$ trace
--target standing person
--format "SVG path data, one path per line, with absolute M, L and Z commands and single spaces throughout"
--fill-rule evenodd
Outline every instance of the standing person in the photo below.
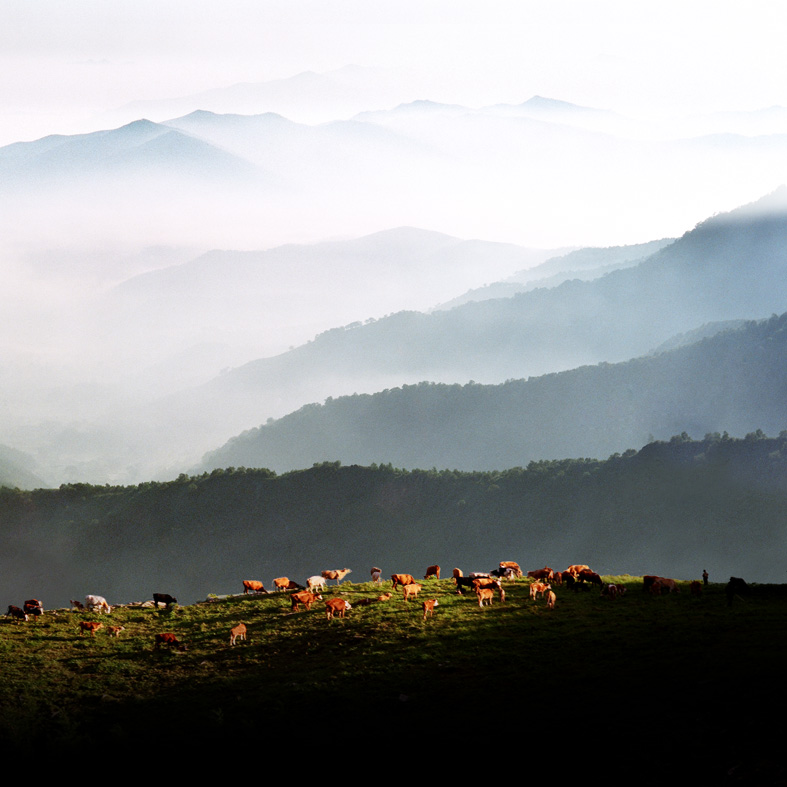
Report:
M 708 573 L 706 569 L 704 569 L 702 575 L 703 583 L 706 588 L 708 584 L 708 580 L 709 576 Z

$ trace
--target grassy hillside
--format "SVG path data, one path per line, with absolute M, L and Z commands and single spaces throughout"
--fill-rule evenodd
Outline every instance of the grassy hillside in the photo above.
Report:
M 611 602 L 594 591 L 576 594 L 558 587 L 556 609 L 530 599 L 526 580 L 506 582 L 507 601 L 481 609 L 472 595 L 458 596 L 451 580 L 425 580 L 421 598 L 438 598 L 434 617 L 424 622 L 419 602 L 404 603 L 400 591 L 389 601 L 363 606 L 357 603 L 391 587 L 346 582 L 325 596 L 341 595 L 354 605 L 345 619 L 326 620 L 323 603 L 293 614 L 288 594 L 229 599 L 170 610 L 118 608 L 108 617 L 62 610 L 26 624 L 0 623 L 4 678 L 0 686 L 0 732 L 5 750 L 59 758 L 75 748 L 114 759 L 131 746 L 159 744 L 183 756 L 233 751 L 307 752 L 337 743 L 340 752 L 389 752 L 401 748 L 400 765 L 421 757 L 424 746 L 465 758 L 456 748 L 464 742 L 483 759 L 504 743 L 526 747 L 529 773 L 554 773 L 556 758 L 579 763 L 605 777 L 622 774 L 647 785 L 698 777 L 703 784 L 774 784 L 786 775 L 776 742 L 783 733 L 781 721 L 749 724 L 782 699 L 783 622 L 787 593 L 784 586 L 754 586 L 728 608 L 722 584 L 712 584 L 699 599 L 687 593 L 657 598 L 642 593 L 640 577 L 604 577 L 627 585 L 627 594 Z M 94 638 L 78 634 L 78 622 L 88 618 L 126 627 L 117 640 L 100 629 Z M 189 647 L 186 652 L 153 649 L 154 634 L 170 631 Z M 230 648 L 228 630 L 242 620 L 248 626 L 248 639 Z

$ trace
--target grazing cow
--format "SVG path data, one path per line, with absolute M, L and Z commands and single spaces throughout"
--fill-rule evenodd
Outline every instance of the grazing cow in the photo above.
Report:
M 409 601 L 411 596 L 416 599 L 422 587 L 419 583 L 411 583 L 403 586 L 403 598 L 405 602 Z
M 491 606 L 493 598 L 493 592 L 491 588 L 485 587 L 479 587 L 476 591 L 477 599 L 478 597 L 479 607 L 483 607 L 485 601 L 489 607 Z
M 43 606 L 41 601 L 36 599 L 31 599 L 24 602 L 23 607 L 23 611 L 29 616 L 33 616 L 35 622 L 38 617 L 44 614 Z
M 399 585 L 404 586 L 412 584 L 416 582 L 413 576 L 408 574 L 392 574 L 391 578 L 393 585 L 393 590 L 395 590 Z
M 424 579 L 429 579 L 427 578 L 433 577 L 439 580 L 440 578 L 440 565 L 433 565 L 428 567 Z
M 238 625 L 230 629 L 230 645 L 233 646 L 235 645 L 237 639 L 246 640 L 246 635 L 247 629 L 244 623 L 239 623 Z
M 554 575 L 554 571 L 548 567 L 544 567 L 544 568 L 537 570 L 527 572 L 527 576 L 535 580 L 540 581 L 551 581 Z
M 87 631 L 89 631 L 92 637 L 95 637 L 95 632 L 99 629 L 103 627 L 103 623 L 99 621 L 80 621 L 80 634 L 83 634 Z
M 547 609 L 554 609 L 556 601 L 556 595 L 554 591 L 550 590 L 547 595 Z
M 323 589 L 326 587 L 326 583 L 325 579 L 321 576 L 315 575 L 307 578 L 307 586 L 309 591 L 313 591 L 317 589 Z
M 9 605 L 6 615 L 11 617 L 15 619 L 17 623 L 20 621 L 28 621 L 28 616 L 23 609 L 13 605 Z
M 104 597 L 96 595 L 87 595 L 85 598 L 85 610 L 92 611 L 111 613 L 111 608 Z
M 165 645 L 170 649 L 174 646 L 180 651 L 182 652 L 187 650 L 187 645 L 179 641 L 174 633 L 170 632 L 166 632 L 164 633 L 156 634 L 154 641 L 154 649 L 159 650 L 160 646 Z
M 690 582 L 689 588 L 691 596 L 701 596 L 702 592 L 702 584 L 699 580 L 695 580 Z
M 304 586 L 298 584 L 286 577 L 281 577 L 273 580 L 276 589 L 281 591 L 292 590 L 306 590 Z
M 499 564 L 499 568 L 504 569 L 508 568 L 512 569 L 517 577 L 522 577 L 523 573 L 518 563 L 514 561 L 501 561 Z
M 325 601 L 326 607 L 326 613 L 327 619 L 331 619 L 336 615 L 338 615 L 344 619 L 346 611 L 351 610 L 351 604 L 344 599 L 333 597 Z
M 373 567 L 371 570 L 371 577 L 373 582 L 377 584 L 381 583 L 381 569 L 377 567 Z
M 75 611 L 82 611 L 84 610 L 84 606 L 81 601 L 75 600 L 70 600 L 71 605 Z
M 454 577 L 453 579 L 455 584 L 457 588 L 457 593 L 460 594 L 464 593 L 461 589 L 465 587 L 469 589 L 474 590 L 474 578 L 470 576 L 466 577 L 461 576 L 459 577 Z
M 262 582 L 254 580 L 243 580 L 242 582 L 244 590 L 244 594 L 253 593 L 267 593 L 264 587 Z
M 177 604 L 177 599 L 172 596 L 168 594 L 154 593 L 153 596 L 154 605 L 157 609 L 159 607 L 159 603 L 163 603 L 166 607 L 170 604 Z
M 656 581 L 652 584 L 658 584 L 659 588 L 659 594 L 665 590 L 669 593 L 679 593 L 680 590 L 675 580 L 662 577 L 658 577 Z
M 336 580 L 338 586 L 347 574 L 351 573 L 351 569 L 345 568 L 340 570 L 328 570 L 322 571 L 322 576 L 327 580 Z
M 563 584 L 564 572 L 554 572 L 551 579 L 551 583 L 559 586 Z
M 297 611 L 299 606 L 304 606 L 307 611 L 310 610 L 311 605 L 316 601 L 322 600 L 322 596 L 314 594 L 309 591 L 299 591 L 291 595 L 292 611 Z
M 655 581 L 659 579 L 659 577 L 655 575 L 643 575 L 643 592 L 651 591 L 651 587 Z
M 535 600 L 538 594 L 539 594 L 543 597 L 545 593 L 551 589 L 551 585 L 541 582 L 533 582 L 530 587 L 530 597 Z
M 600 575 L 588 569 L 586 569 L 579 572 L 577 579 L 581 582 L 587 582 L 591 584 L 597 584 L 600 588 L 604 585 Z
M 468 578 L 472 579 L 485 578 L 491 578 L 492 574 L 489 572 L 472 572 L 468 574 Z
M 110 636 L 117 638 L 119 638 L 121 632 L 125 630 L 125 627 L 121 626 L 109 626 L 108 629 Z
M 452 571 L 452 577 L 456 578 L 457 577 L 461 577 L 464 575 L 463 574 L 462 570 L 458 568 L 454 568 Z
M 423 611 L 423 620 L 425 621 L 428 615 L 433 616 L 434 612 L 434 608 L 439 605 L 437 599 L 429 599 L 431 600 L 426 600 L 422 603 Z
M 742 593 L 746 592 L 748 589 L 748 584 L 741 578 L 735 577 L 731 577 L 725 589 L 728 607 L 733 605 L 733 600 L 736 595 L 740 598 Z
M 576 564 L 568 567 L 566 571 L 570 574 L 575 578 L 578 576 L 581 571 L 586 570 L 590 570 L 589 566 L 584 564 Z

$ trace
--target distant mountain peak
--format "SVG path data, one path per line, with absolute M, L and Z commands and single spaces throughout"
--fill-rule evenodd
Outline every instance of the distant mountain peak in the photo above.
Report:
M 570 111 L 593 112 L 602 111 L 592 108 L 578 105 L 564 101 L 536 95 L 522 103 L 522 106 L 537 109 Z

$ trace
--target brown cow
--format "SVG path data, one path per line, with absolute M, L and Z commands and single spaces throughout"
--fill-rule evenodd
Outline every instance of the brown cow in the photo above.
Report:
M 568 567 L 566 571 L 570 574 L 575 578 L 578 576 L 581 571 L 586 570 L 590 570 L 589 566 L 584 564 L 576 564 Z
M 454 568 L 452 572 L 452 577 L 456 578 L 457 577 L 461 577 L 464 575 L 463 574 L 462 570 L 458 568 Z
M 298 584 L 286 577 L 281 577 L 273 580 L 274 585 L 278 591 L 293 590 L 305 590 L 304 586 Z
M 381 583 L 381 569 L 377 567 L 372 567 L 371 572 L 371 577 L 373 582 L 377 584 Z
M 326 600 L 326 615 L 328 620 L 332 619 L 335 615 L 338 615 L 344 619 L 346 611 L 351 610 L 351 605 L 344 599 L 335 597 Z
M 89 631 L 92 637 L 95 637 L 95 632 L 103 626 L 103 623 L 98 621 L 80 621 L 80 634 L 83 634 L 87 631 Z
M 240 639 L 245 641 L 246 637 L 247 629 L 244 623 L 239 623 L 238 625 L 230 629 L 230 645 L 234 647 L 236 640 Z
M 393 585 L 393 591 L 400 585 L 404 586 L 414 584 L 415 580 L 413 576 L 408 574 L 392 574 L 391 578 Z
M 308 611 L 314 602 L 322 599 L 322 595 L 317 595 L 308 591 L 301 591 L 292 594 L 291 598 L 292 606 L 292 611 L 297 611 L 298 607 L 302 605 Z
M 702 584 L 699 580 L 695 580 L 690 582 L 689 588 L 691 596 L 701 596 L 702 592 Z
M 253 593 L 267 593 L 264 587 L 262 582 L 254 580 L 243 580 L 242 582 L 244 590 L 244 594 Z
M 425 621 L 428 615 L 433 616 L 435 607 L 439 605 L 437 599 L 431 599 L 429 600 L 425 600 L 422 605 L 424 611 L 423 616 L 423 620 Z
M 187 646 L 179 641 L 174 633 L 170 632 L 166 632 L 164 633 L 156 634 L 154 640 L 154 649 L 159 649 L 161 645 L 165 645 L 170 649 L 174 646 L 176 646 L 178 650 L 182 652 L 187 650 Z
M 530 597 L 535 600 L 538 593 L 543 597 L 545 593 L 551 589 L 551 585 L 545 583 L 539 582 L 533 582 L 530 587 Z
M 440 565 L 433 565 L 428 567 L 424 579 L 429 579 L 427 578 L 433 577 L 439 580 L 440 578 Z
M 476 591 L 477 599 L 478 597 L 479 607 L 483 607 L 485 601 L 489 607 L 491 606 L 493 598 L 493 592 L 491 588 L 485 587 L 479 587 Z
M 498 564 L 500 569 L 512 569 L 517 577 L 522 577 L 523 573 L 518 563 L 514 561 L 502 561 Z
M 416 599 L 422 587 L 419 583 L 412 583 L 403 586 L 403 598 L 405 602 L 409 601 L 411 596 Z
M 336 580 L 338 586 L 341 582 L 347 574 L 351 573 L 351 569 L 347 568 L 339 570 L 326 570 L 321 572 L 322 577 L 328 580 Z
M 547 581 L 551 581 L 554 575 L 554 571 L 548 567 L 544 567 L 544 568 L 537 570 L 527 572 L 527 576 L 536 580 L 540 581 L 542 580 Z

